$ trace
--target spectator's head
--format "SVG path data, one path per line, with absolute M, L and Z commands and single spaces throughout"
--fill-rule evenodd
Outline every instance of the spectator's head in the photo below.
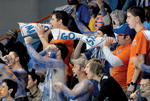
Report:
M 126 15 L 125 15 L 124 11 L 120 10 L 117 10 L 117 9 L 110 14 L 112 20 L 113 28 L 117 28 L 121 26 L 121 25 L 125 23 L 126 19 Z
M 7 62 L 5 63 L 11 68 L 12 68 L 16 65 L 15 64 L 19 63 L 20 65 L 21 61 L 23 62 L 21 58 L 21 55 L 19 51 L 15 50 L 14 51 L 10 51 L 8 55 L 8 58 L 11 59 Z
M 141 79 L 140 85 L 141 95 L 141 96 L 146 98 L 150 96 L 150 75 L 144 75 Z
M 2 98 L 6 98 L 10 97 L 14 98 L 15 97 L 15 93 L 16 93 L 18 88 L 18 84 L 12 80 L 8 79 L 4 79 L 2 82 L 2 85 L 0 89 L 0 97 Z
M 16 29 L 10 29 L 12 30 L 8 30 L 6 34 L 6 38 L 7 42 L 16 42 L 18 35 L 18 33 Z
M 130 28 L 127 23 L 123 24 L 121 24 L 123 25 L 118 28 L 112 30 L 117 34 L 118 44 L 120 45 L 124 45 L 129 42 L 127 41 L 130 41 L 131 43 L 134 38 L 136 33 L 134 29 L 130 29 Z
M 92 1 L 88 3 L 88 9 L 90 16 L 95 18 L 98 14 L 99 12 L 99 8 L 96 2 L 94 1 Z
M 144 8 L 145 12 L 145 20 L 148 22 L 150 22 L 150 6 L 148 6 Z
M 35 86 L 37 88 L 40 81 L 40 76 L 36 74 L 34 73 L 36 72 L 29 72 L 28 75 L 28 84 L 26 88 L 30 90 L 30 89 L 34 89 Z
M 77 5 L 79 3 L 78 0 L 66 0 L 68 1 L 68 5 Z
M 56 58 L 57 56 L 57 55 L 61 55 L 61 58 L 64 60 L 68 54 L 68 49 L 65 44 L 59 43 L 54 43 L 54 44 L 58 49 L 56 52 Z
M 128 23 L 130 28 L 133 29 L 135 29 L 137 25 L 142 24 L 145 20 L 145 12 L 143 8 L 138 6 L 134 6 L 130 7 L 127 11 L 127 18 L 126 22 Z
M 98 37 L 103 37 L 104 34 L 106 34 L 106 35 L 111 37 L 115 37 L 114 33 L 111 26 L 103 26 L 99 28 L 95 36 Z
M 68 24 L 69 19 L 69 15 L 64 11 L 53 11 L 52 16 L 50 23 L 53 27 L 54 28 L 61 28 L 63 26 L 64 27 L 65 25 L 65 28 Z
M 87 60 L 82 58 L 77 58 L 79 59 L 71 59 L 71 61 L 74 65 L 73 69 L 72 70 L 75 78 L 76 76 L 78 78 L 79 77 L 81 73 L 85 73 L 84 70 L 86 66 L 87 62 Z
M 104 66 L 100 59 L 94 58 L 92 59 L 90 59 L 87 64 L 85 70 L 86 73 L 88 78 L 91 79 L 95 78 L 96 77 L 101 77 L 103 75 L 104 71 Z

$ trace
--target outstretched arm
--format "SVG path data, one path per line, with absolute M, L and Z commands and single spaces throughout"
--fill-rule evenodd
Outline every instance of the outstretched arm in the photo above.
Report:
M 72 17 L 73 17 L 76 24 L 81 33 L 90 35 L 94 35 L 95 32 L 90 31 L 79 19 L 75 13 L 73 11 Z
M 52 59 L 44 57 L 38 54 L 35 50 L 30 43 L 31 43 L 32 38 L 31 37 L 27 37 L 24 39 L 25 41 L 28 52 L 30 56 L 33 61 L 34 62 L 38 64 L 43 67 L 48 68 L 58 67 L 55 65 L 60 64 L 62 63 L 62 61 L 56 59 Z M 52 48 L 47 48 L 50 49 Z
M 61 82 L 56 83 L 53 85 L 55 90 L 58 92 L 56 89 L 56 87 L 60 87 L 61 91 L 62 92 L 70 99 L 74 100 L 78 98 L 78 97 L 82 97 L 81 96 L 86 98 L 90 95 L 86 96 L 82 96 L 84 95 L 87 93 L 92 91 L 92 86 L 91 82 L 90 82 L 87 80 L 86 80 L 80 84 L 76 85 L 74 88 L 74 90 L 70 90 L 66 85 L 61 83 Z

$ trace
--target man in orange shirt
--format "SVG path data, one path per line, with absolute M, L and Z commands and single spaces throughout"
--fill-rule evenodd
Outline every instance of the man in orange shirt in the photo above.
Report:
M 135 57 L 136 57 L 143 63 L 147 62 L 146 61 L 146 59 L 148 52 L 150 41 L 148 41 L 142 31 L 147 29 L 145 27 L 144 29 L 143 23 L 145 19 L 145 13 L 143 8 L 142 7 L 134 6 L 132 7 L 130 7 L 127 11 L 127 20 L 126 20 L 129 25 L 129 26 L 131 29 L 135 29 L 135 30 L 137 33 L 132 43 L 131 47 L 130 58 Z M 131 93 L 134 92 L 135 89 L 139 89 L 140 87 L 140 81 L 139 77 L 141 73 L 141 70 L 137 69 L 131 61 L 129 61 L 128 69 L 127 74 L 127 84 L 129 84 L 129 88 L 127 90 L 127 94 L 130 96 Z M 141 101 L 140 99 L 139 101 Z
M 71 55 L 73 50 L 73 48 L 74 40 L 63 40 L 61 39 L 53 40 L 53 38 L 49 44 L 48 40 L 49 36 L 49 35 L 51 31 L 51 27 L 48 31 L 44 32 L 45 28 L 45 26 L 37 28 L 36 29 L 38 33 L 38 35 L 43 45 L 43 49 L 44 49 L 49 46 L 50 43 L 63 43 L 64 44 L 67 46 L 69 52 L 67 56 L 64 61 L 64 62 L 69 68 L 69 73 L 70 75 L 74 74 L 72 73 L 72 69 L 73 67 L 69 64 Z M 53 29 L 57 28 L 67 30 L 69 30 L 67 27 L 69 19 L 69 18 L 68 14 L 64 11 L 55 11 L 52 13 L 52 17 L 50 22 L 49 22 L 52 26 Z M 37 26 L 41 26 L 40 24 Z
M 127 71 L 128 65 L 130 54 L 132 40 L 133 40 L 135 35 L 135 31 L 134 29 L 130 29 L 127 23 L 123 24 L 120 28 L 116 29 L 114 29 L 114 31 L 117 35 L 118 44 L 120 45 L 115 51 L 114 50 L 112 54 L 111 49 L 110 51 L 109 47 L 113 41 L 113 39 L 109 37 L 108 36 L 104 42 L 103 47 L 103 52 L 107 61 L 113 66 L 113 69 L 112 76 L 120 85 L 125 93 L 126 93 L 127 89 L 127 82 L 126 84 L 127 76 Z

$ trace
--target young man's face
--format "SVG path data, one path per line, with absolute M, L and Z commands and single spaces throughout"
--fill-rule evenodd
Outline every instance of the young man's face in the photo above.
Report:
M 28 75 L 28 83 L 26 88 L 29 89 L 31 89 L 35 84 L 35 83 L 32 78 L 31 75 Z
M 74 66 L 72 70 L 74 75 L 73 76 L 77 78 L 79 77 L 77 76 L 79 76 L 81 72 L 80 65 L 78 64 L 74 64 Z
M 141 84 L 140 82 L 141 87 L 140 88 L 141 92 L 141 96 L 144 97 L 148 97 L 150 94 L 150 90 L 149 92 L 150 88 L 150 83 L 149 79 L 141 79 Z M 147 92 L 146 93 L 146 91 L 147 91 Z
M 126 39 L 125 34 L 117 34 L 117 40 L 119 45 L 125 45 L 126 43 Z
M 88 79 L 93 79 L 94 74 L 90 71 L 90 63 L 89 63 L 85 66 L 87 67 L 83 70 L 86 72 Z
M 59 28 L 59 23 L 61 22 L 57 21 L 55 13 L 54 15 L 53 13 L 50 23 L 52 26 L 52 28 Z
M 16 62 L 15 57 L 16 59 L 15 53 L 14 52 L 10 52 L 8 55 L 10 56 L 10 60 L 7 64 L 9 68 L 10 67 L 11 68 Z
M 127 17 L 126 22 L 130 25 L 128 26 L 132 29 L 134 29 L 136 24 L 137 24 L 136 20 L 136 16 L 135 18 L 130 12 L 127 12 Z
M 1 87 L 0 90 L 0 98 L 6 98 L 9 94 L 9 92 L 7 84 L 4 82 Z

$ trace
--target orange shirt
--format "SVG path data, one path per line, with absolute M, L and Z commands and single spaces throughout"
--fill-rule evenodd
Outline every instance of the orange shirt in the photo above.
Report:
M 70 40 L 56 39 L 58 40 L 53 40 L 49 43 L 61 43 L 65 44 L 68 49 L 68 54 L 64 61 L 64 63 L 68 66 L 69 70 L 69 75 L 73 75 L 72 68 L 73 68 L 72 65 L 69 64 L 70 60 L 73 50 L 73 48 L 74 40 Z M 68 29 L 63 29 L 66 30 L 70 30 Z
M 133 41 L 132 42 L 130 56 L 130 58 L 134 56 L 137 57 L 138 57 L 138 54 L 145 54 L 146 56 L 147 52 L 149 43 L 146 38 L 142 31 L 145 30 L 146 30 L 146 28 L 142 28 L 136 35 Z M 128 69 L 127 74 L 127 84 L 130 84 L 135 70 L 135 68 L 134 64 L 129 61 Z M 137 83 L 139 84 L 140 83 L 140 79 L 138 79 Z
M 116 56 L 122 61 L 123 65 L 122 66 L 114 67 L 113 68 L 112 77 L 119 83 L 122 88 L 126 88 L 127 86 L 127 82 L 126 84 L 127 78 L 127 72 L 128 64 L 130 56 L 131 44 L 129 44 L 125 46 L 120 45 L 122 46 L 116 47 L 118 48 L 114 51 L 113 52 L 114 55 Z

